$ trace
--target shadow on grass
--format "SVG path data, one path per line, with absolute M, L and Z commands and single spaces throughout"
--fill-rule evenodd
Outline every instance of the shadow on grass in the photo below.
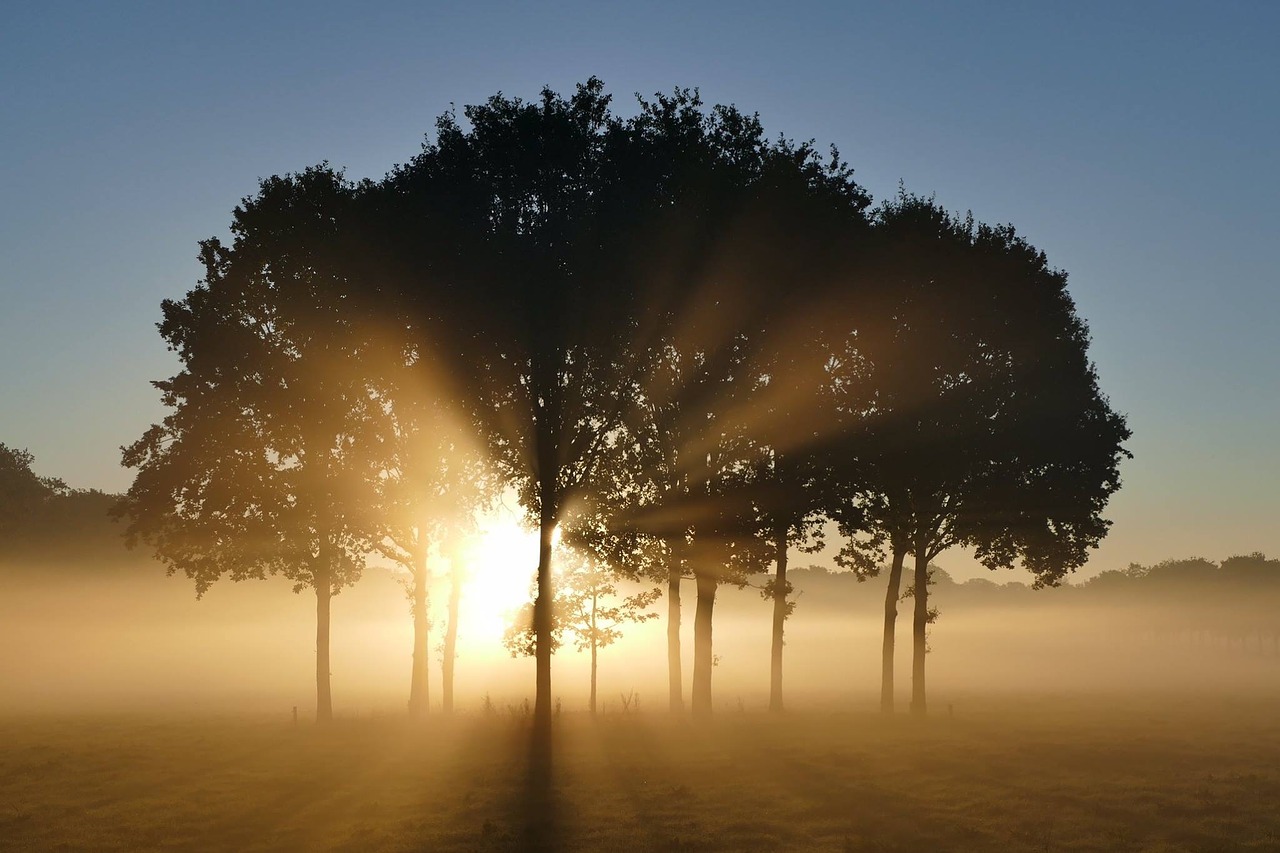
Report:
M 516 743 L 517 753 L 522 746 L 527 762 L 523 768 L 523 777 L 512 789 L 512 801 L 506 810 L 516 831 L 508 849 L 520 851 L 556 851 L 564 848 L 563 829 L 560 819 L 553 772 L 553 733 L 550 724 L 540 725 L 536 723 L 517 732 L 517 738 L 527 740 L 524 744 Z

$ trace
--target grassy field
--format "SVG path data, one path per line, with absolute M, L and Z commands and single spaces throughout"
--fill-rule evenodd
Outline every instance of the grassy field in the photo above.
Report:
M 1280 700 L 1185 698 L 1134 700 L 1024 698 L 959 702 L 952 717 L 943 706 L 925 721 L 867 713 L 800 711 L 780 716 L 729 713 L 702 727 L 657 714 L 557 717 L 553 783 L 529 788 L 527 722 L 509 715 L 433 718 L 421 727 L 395 718 L 345 719 L 327 728 L 260 718 L 12 717 L 0 721 L 0 847 L 15 850 L 520 850 L 538 847 L 567 850 L 1164 851 L 1280 850 Z

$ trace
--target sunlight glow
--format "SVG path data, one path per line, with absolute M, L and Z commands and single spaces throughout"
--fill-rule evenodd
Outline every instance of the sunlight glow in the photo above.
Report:
M 465 582 L 460 609 L 460 641 L 473 650 L 485 654 L 505 654 L 501 642 L 511 614 L 532 598 L 538 555 L 538 532 L 524 527 L 510 514 L 501 511 L 481 519 L 479 533 L 466 549 Z

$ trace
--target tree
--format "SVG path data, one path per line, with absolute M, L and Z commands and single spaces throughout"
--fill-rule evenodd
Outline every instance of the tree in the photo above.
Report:
M 866 493 L 868 502 L 884 500 L 879 512 L 866 512 L 866 504 L 836 504 L 830 512 L 847 543 L 835 558 L 837 564 L 853 571 L 860 582 L 879 574 L 880 568 L 874 558 L 885 543 L 889 543 L 890 561 L 884 601 L 882 642 L 881 710 L 886 713 L 893 713 L 895 702 L 895 659 L 897 606 L 901 599 L 901 581 L 910 539 L 908 528 L 888 504 L 892 499 L 875 492 Z M 884 525 L 873 529 L 870 538 L 858 539 L 869 517 Z M 867 488 L 864 481 L 858 488 Z
M 662 595 L 661 587 L 626 596 L 620 595 L 613 572 L 568 548 L 557 550 L 558 577 L 553 635 L 557 646 L 562 643 L 565 632 L 572 635 L 577 650 L 590 652 L 590 684 L 588 708 L 593 716 L 597 710 L 598 654 L 600 649 L 611 645 L 622 637 L 624 624 L 645 622 L 658 616 L 647 609 Z M 524 608 L 504 636 L 504 643 L 513 656 L 535 654 L 537 638 L 533 629 L 531 608 Z
M 696 598 L 692 708 L 697 717 L 711 713 L 712 621 L 717 587 L 724 582 L 744 586 L 749 575 L 762 571 L 772 552 L 759 535 L 759 519 L 750 485 L 761 469 L 761 451 L 747 436 L 741 422 L 730 417 L 742 394 L 748 394 L 744 341 L 740 338 L 727 343 L 686 340 L 665 348 L 628 423 L 634 434 L 635 462 L 616 466 L 616 470 L 631 471 L 639 481 L 630 491 L 634 499 L 611 518 L 608 526 L 634 535 L 653 549 L 655 569 L 666 576 L 668 588 L 668 653 L 671 711 L 682 709 L 680 653 L 680 580 L 689 573 L 696 582 Z
M 373 534 L 367 511 L 375 505 L 376 461 L 365 455 L 385 413 L 360 364 L 380 357 L 354 264 L 362 242 L 353 223 L 361 191 L 325 165 L 262 181 L 256 197 L 245 199 L 233 214 L 231 246 L 213 238 L 200 244 L 205 279 L 181 301 L 164 301 L 160 333 L 182 362 L 181 372 L 156 384 L 170 413 L 123 452 L 123 464 L 138 471 L 119 511 L 129 519 L 127 539 L 148 544 L 170 573 L 181 571 L 194 580 L 198 597 L 224 574 L 236 581 L 279 573 L 294 582 L 295 593 L 310 587 L 317 599 L 316 668 L 318 722 L 332 719 L 328 627 L 332 596 L 359 577 Z
M 607 530 L 628 532 L 652 544 L 656 573 L 665 576 L 667 588 L 667 639 L 670 711 L 683 711 L 683 686 L 681 648 L 681 580 L 695 576 L 695 538 L 700 520 L 705 524 L 710 518 L 697 519 L 690 509 L 702 498 L 701 512 L 710 514 L 705 498 L 711 487 L 713 460 L 723 448 L 716 419 L 729 391 L 735 369 L 741 365 L 741 351 L 733 346 L 709 354 L 686 343 L 683 350 L 673 344 L 665 349 L 647 380 L 644 392 L 627 420 L 635 440 L 635 458 L 631 465 L 617 465 L 617 470 L 629 470 L 639 481 L 632 500 L 602 526 Z
M 838 384 L 853 448 L 846 477 L 855 495 L 849 501 L 874 532 L 870 544 L 891 546 L 896 566 L 906 553 L 914 555 L 913 712 L 925 713 L 926 631 L 934 616 L 928 604 L 929 562 L 951 546 L 968 545 L 989 569 L 1022 564 L 1036 576 L 1036 586 L 1052 585 L 1083 563 L 1109 527 L 1100 513 L 1120 483 L 1118 468 L 1130 430 L 1098 389 L 1096 373 L 1087 356 L 1088 332 L 1066 290 L 1066 278 L 1009 226 L 993 227 L 954 217 L 932 202 L 904 194 L 876 211 L 874 250 L 865 274 L 874 285 L 859 297 L 856 353 Z M 886 661 L 891 653 L 891 611 L 886 597 Z
M 716 394 L 668 408 L 667 413 L 680 413 L 676 420 L 654 432 L 666 438 L 652 444 L 664 457 L 662 466 L 654 469 L 660 487 L 654 499 L 636 507 L 627 525 L 671 547 L 672 588 L 678 590 L 677 571 L 691 571 L 697 586 L 694 625 L 694 666 L 690 704 L 695 717 L 705 718 L 711 714 L 711 686 L 714 661 L 712 633 L 716 593 L 722 582 L 744 587 L 751 575 L 764 570 L 772 554 L 760 533 L 759 516 L 753 500 L 753 479 L 760 469 L 760 449 L 748 439 L 739 425 L 724 416 L 733 407 L 733 379 L 716 367 L 701 373 L 710 361 L 737 362 L 736 347 L 729 347 L 729 353 L 717 353 L 714 359 L 693 358 L 693 382 L 683 388 L 716 388 Z M 677 619 L 668 624 L 678 630 Z M 673 691 L 680 686 L 673 678 Z
M 454 709 L 454 679 L 457 653 L 456 649 L 460 615 L 461 596 L 464 579 L 463 544 L 467 539 L 467 534 L 455 528 L 446 540 L 447 557 L 449 564 L 449 593 L 446 612 L 446 627 L 441 649 L 442 663 L 442 708 L 445 713 L 451 713 Z
M 637 367 L 627 344 L 635 325 L 635 281 L 626 259 L 636 250 L 627 226 L 645 199 L 620 188 L 626 181 L 616 152 L 625 142 L 599 81 L 592 79 L 567 100 L 546 89 L 536 103 L 495 96 L 483 105 L 465 107 L 466 130 L 452 114 L 440 118 L 435 139 L 415 160 L 388 179 L 405 257 L 407 284 L 426 338 L 447 368 L 498 472 L 516 487 L 521 503 L 539 528 L 538 592 L 534 619 L 538 637 L 535 717 L 540 731 L 550 724 L 551 553 L 553 532 L 571 502 L 589 499 L 600 443 L 619 418 L 624 398 L 633 391 Z
M 25 449 L 11 448 L 0 442 L 0 536 L 7 535 L 32 518 L 39 508 L 55 496 L 67 493 L 67 487 L 60 479 L 38 476 L 32 469 L 35 460 L 33 455 Z
M 679 636 L 681 577 L 700 573 L 691 555 L 696 536 L 735 539 L 746 534 L 746 515 L 753 501 L 766 539 L 783 527 L 782 575 L 787 544 L 806 544 L 818 518 L 810 489 L 805 493 L 809 502 L 798 508 L 783 493 L 784 472 L 808 467 L 807 450 L 813 431 L 799 427 L 815 409 L 807 393 L 818 372 L 810 359 L 813 320 L 822 314 L 823 291 L 838 278 L 844 244 L 867 228 L 862 212 L 869 200 L 837 153 L 821 158 L 811 144 L 766 140 L 758 118 L 721 105 L 705 111 L 696 91 L 680 90 L 640 102 L 642 110 L 633 125 L 667 198 L 649 266 L 658 285 L 649 292 L 650 326 L 660 330 L 648 361 L 651 366 L 629 423 L 648 450 L 649 485 L 628 523 L 668 544 L 668 649 L 671 710 L 682 708 Z M 695 621 L 700 692 L 709 698 L 710 616 L 719 571 L 703 564 L 699 589 L 701 619 Z M 718 494 L 714 483 L 745 464 L 753 464 L 752 496 Z M 700 535 L 684 512 L 696 504 L 707 514 Z M 708 508 L 710 500 L 737 502 L 724 516 Z M 787 609 L 785 576 L 777 588 L 779 613 Z M 776 639 L 776 682 L 780 691 L 781 626 Z
M 770 692 L 769 710 L 777 713 L 783 711 L 783 656 L 785 620 L 792 614 L 796 603 L 788 598 L 793 588 L 787 579 L 788 553 L 793 546 L 805 553 L 813 553 L 824 547 L 823 530 L 825 521 L 821 497 L 816 494 L 816 486 L 802 466 L 793 464 L 784 453 L 779 452 L 772 459 L 768 470 L 770 499 L 761 503 L 761 517 L 764 534 L 774 553 L 775 573 L 761 590 L 763 597 L 773 603 L 771 643 Z

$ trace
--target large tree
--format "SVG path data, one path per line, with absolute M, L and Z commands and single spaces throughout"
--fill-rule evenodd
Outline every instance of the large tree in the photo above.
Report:
M 617 122 L 609 113 L 609 99 L 594 79 L 566 99 L 548 90 L 534 103 L 500 96 L 464 109 L 466 128 L 451 114 L 439 120 L 436 137 L 415 160 L 389 178 L 415 315 L 441 363 L 445 364 L 492 462 L 515 490 L 539 531 L 538 586 L 534 624 L 538 639 L 535 717 L 541 731 L 549 725 L 551 710 L 550 657 L 553 534 L 570 502 L 589 496 L 600 442 L 617 418 L 632 369 L 626 344 L 634 325 L 629 270 L 617 241 L 626 239 L 622 199 L 612 188 L 609 153 L 615 146 Z
M 330 598 L 359 577 L 373 530 L 369 517 L 377 469 L 364 452 L 384 430 L 377 423 L 385 414 L 361 366 L 383 339 L 372 333 L 353 267 L 361 242 L 353 222 L 361 189 L 323 165 L 295 175 L 268 179 L 234 211 L 230 246 L 214 238 L 200 244 L 205 279 L 181 300 L 164 302 L 160 333 L 181 361 L 181 372 L 156 384 L 170 413 L 123 452 L 123 464 L 138 471 L 120 510 L 129 518 L 128 539 L 149 545 L 171 574 L 180 570 L 194 580 L 198 596 L 224 574 L 235 580 L 280 574 L 316 594 L 317 720 L 326 721 L 332 717 L 329 654 Z
M 650 484 L 630 523 L 668 543 L 668 646 L 671 709 L 682 707 L 679 633 L 681 577 L 700 572 L 691 554 L 712 539 L 736 539 L 750 527 L 743 514 L 754 508 L 769 554 L 782 554 L 777 610 L 786 611 L 785 553 L 788 546 L 814 542 L 818 507 L 809 453 L 817 422 L 814 393 L 820 374 L 812 322 L 822 314 L 823 292 L 841 278 L 842 258 L 867 228 L 863 211 L 869 200 L 835 150 L 821 157 L 811 143 L 766 139 L 759 118 L 722 105 L 705 110 L 696 91 L 680 90 L 641 102 L 641 112 L 632 125 L 644 144 L 640 148 L 664 189 L 659 234 L 649 257 L 648 327 L 660 329 L 631 424 L 649 454 L 644 468 Z M 701 619 L 695 620 L 696 647 L 709 649 L 710 611 L 717 570 L 704 562 L 700 570 Z M 736 504 L 723 516 L 709 507 L 711 498 Z M 737 481 L 733 498 L 719 490 L 726 476 Z M 780 683 L 781 634 L 778 630 L 775 683 Z M 703 515 L 700 535 L 690 513 L 695 505 Z M 734 468 L 751 466 L 750 487 Z
M 929 200 L 903 194 L 877 211 L 873 257 L 864 273 L 871 284 L 858 298 L 856 355 L 846 358 L 840 385 L 851 437 L 848 480 L 854 494 L 850 502 L 873 533 L 868 542 L 890 546 L 894 559 L 886 605 L 886 690 L 891 691 L 892 606 L 904 555 L 913 555 L 913 711 L 924 714 L 927 629 L 934 616 L 928 603 L 929 563 L 949 547 L 969 546 L 989 569 L 1021 564 L 1035 575 L 1037 585 L 1052 585 L 1083 563 L 1109 527 L 1101 512 L 1119 485 L 1119 465 L 1130 430 L 1098 389 L 1096 373 L 1087 356 L 1088 334 L 1066 289 L 1066 276 L 1008 226 L 991 227 L 949 214 Z

